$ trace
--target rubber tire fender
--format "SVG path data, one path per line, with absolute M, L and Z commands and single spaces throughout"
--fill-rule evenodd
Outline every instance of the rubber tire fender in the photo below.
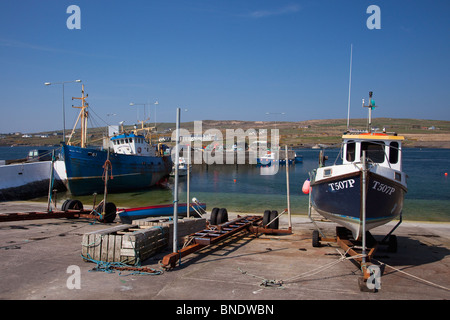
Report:
M 312 246 L 315 247 L 319 247 L 321 246 L 320 241 L 320 237 L 319 232 L 318 230 L 314 230 L 312 234 Z
M 210 217 L 210 225 L 217 225 L 217 219 L 219 210 L 220 209 L 216 207 L 212 209 Z
M 103 218 L 101 219 L 99 219 L 99 221 L 107 223 L 109 223 L 113 222 L 116 217 L 116 213 L 117 209 L 114 203 L 110 202 L 107 202 L 105 208 L 105 213 Z M 101 214 L 103 210 L 103 204 L 102 202 L 96 209 L 99 214 Z
M 272 229 L 278 229 L 279 227 L 279 219 L 275 219 L 278 216 L 278 211 L 274 210 L 272 210 L 270 216 L 270 220 L 269 222 L 273 220 L 274 218 L 275 220 L 270 224 L 269 228 Z
M 67 207 L 68 203 L 72 201 L 71 199 L 68 199 L 64 201 L 61 207 L 61 208 L 62 211 L 66 211 L 67 209 Z
M 268 228 L 267 224 L 271 221 L 270 216 L 271 216 L 271 212 L 270 210 L 266 210 L 264 211 L 263 220 L 263 227 L 267 227 Z
M 228 215 L 227 210 L 226 208 L 222 208 L 218 211 L 217 218 L 217 224 L 222 224 L 226 222 L 228 222 Z
M 83 210 L 83 205 L 81 201 L 77 200 L 72 200 L 67 204 L 66 209 L 69 210 Z

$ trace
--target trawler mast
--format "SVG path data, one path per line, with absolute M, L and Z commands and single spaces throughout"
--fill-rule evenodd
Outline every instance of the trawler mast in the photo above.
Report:
M 73 128 L 68 141 L 68 145 L 73 145 L 73 142 L 71 142 L 72 137 L 74 133 L 79 120 L 81 119 L 80 123 L 81 125 L 81 142 L 80 146 L 83 148 L 87 147 L 86 146 L 87 138 L 87 126 L 88 112 L 87 110 L 88 104 L 85 100 L 88 96 L 89 95 L 84 96 L 84 83 L 82 86 L 82 97 L 72 97 L 72 100 L 76 99 L 82 101 L 82 103 L 81 107 L 75 106 L 71 107 L 81 109 L 75 124 Z

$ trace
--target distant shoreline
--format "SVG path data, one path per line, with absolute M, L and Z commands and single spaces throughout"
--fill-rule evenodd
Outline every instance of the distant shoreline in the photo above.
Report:
M 450 141 L 445 141 L 443 142 L 426 142 L 410 144 L 403 147 L 408 150 L 409 148 L 413 149 L 450 149 Z M 0 147 L 45 147 L 52 148 L 50 147 L 59 148 L 60 145 L 36 144 L 14 144 L 10 145 L 6 144 L 1 144 L 0 142 Z M 318 143 L 307 143 L 309 144 L 295 145 L 290 145 L 289 148 L 292 149 L 311 149 Z M 325 148 L 339 148 L 341 144 L 330 144 Z M 93 145 L 96 146 L 101 146 L 99 145 Z
M 266 129 L 269 136 L 272 129 L 279 130 L 280 146 L 288 145 L 289 148 L 310 148 L 317 144 L 331 146 L 340 145 L 343 133 L 347 131 L 347 119 L 324 119 L 322 120 L 308 120 L 296 122 L 270 121 L 211 120 L 201 120 L 201 130 L 204 132 L 211 129 L 221 130 L 224 140 L 226 129 L 234 130 L 241 129 L 245 131 L 249 129 L 259 130 Z M 384 129 L 388 132 L 397 134 L 406 137 L 402 147 L 411 148 L 433 148 L 450 149 L 450 121 L 413 119 L 387 118 L 373 118 L 372 127 L 380 131 Z M 0 146 L 59 146 L 62 139 L 62 129 L 37 133 L 24 133 L 18 132 L 7 134 L 0 134 Z M 175 127 L 175 123 L 156 123 L 156 132 L 151 133 L 154 144 L 161 137 L 170 137 Z M 102 138 L 105 132 L 105 127 L 88 128 L 89 141 L 96 141 L 96 145 L 101 145 Z M 365 129 L 367 125 L 367 119 L 350 119 L 350 129 Z M 181 128 L 188 130 L 191 134 L 194 133 L 194 122 L 180 123 Z M 134 126 L 130 125 L 123 128 L 127 131 L 132 131 Z M 79 133 L 80 129 L 76 129 L 74 136 L 75 140 Z M 212 142 L 203 142 L 204 146 Z M 146 125 L 153 127 L 153 123 Z

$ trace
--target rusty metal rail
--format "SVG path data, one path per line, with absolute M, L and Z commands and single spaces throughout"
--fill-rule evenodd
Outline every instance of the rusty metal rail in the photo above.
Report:
M 217 226 L 211 229 L 207 229 L 188 235 L 191 240 L 191 244 L 177 251 L 165 256 L 162 261 L 162 266 L 167 269 L 174 268 L 180 259 L 207 246 L 218 243 L 231 236 L 242 231 L 249 231 L 253 225 L 259 223 L 264 218 L 261 216 L 244 216 L 246 217 L 241 217 Z
M 201 249 L 210 245 L 216 244 L 240 232 L 249 232 L 257 236 L 261 234 L 292 234 L 292 228 L 284 229 L 273 229 L 267 228 L 263 224 L 262 226 L 263 216 L 255 215 L 251 216 L 239 217 L 233 220 L 216 226 L 212 226 L 208 229 L 203 230 L 192 234 L 188 236 L 188 241 L 186 246 L 176 252 L 171 253 L 165 256 L 162 261 L 162 266 L 167 269 L 174 268 L 179 260 L 184 257 Z
M 47 219 L 70 218 L 80 218 L 97 219 L 99 216 L 95 214 L 92 214 L 92 210 L 73 210 L 61 211 L 57 210 L 50 212 L 29 212 L 7 213 L 0 213 L 0 222 L 17 221 L 26 220 Z

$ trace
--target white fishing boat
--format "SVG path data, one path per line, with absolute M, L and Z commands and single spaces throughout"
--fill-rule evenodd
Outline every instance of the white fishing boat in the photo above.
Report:
M 179 157 L 178 170 L 178 175 L 181 176 L 186 176 L 189 170 L 190 173 L 191 171 L 191 165 L 188 165 L 186 161 L 183 157 Z M 173 165 L 172 172 L 171 170 L 170 176 L 174 176 L 175 174 L 175 165 Z
M 52 151 L 30 150 L 26 159 L 8 161 L 4 161 L 5 164 L 0 165 L 0 201 L 25 200 L 45 195 L 49 192 L 49 182 L 51 177 L 52 165 L 52 161 L 47 159 L 52 159 Z M 62 166 L 59 171 L 62 173 L 55 172 L 54 177 L 55 181 L 53 187 L 61 191 L 66 190 L 62 181 L 64 178 L 64 171 Z M 53 164 L 60 166 L 64 162 L 56 160 Z
M 359 132 L 355 133 L 347 132 L 342 136 L 343 141 L 340 154 L 342 158 L 342 164 L 325 165 L 325 158 L 321 150 L 319 167 L 310 173 L 310 205 L 322 216 L 337 223 L 351 231 L 354 239 L 360 239 L 364 232 L 389 222 L 402 214 L 404 196 L 407 191 L 407 175 L 403 172 L 402 163 L 402 143 L 405 138 L 394 133 L 373 132 L 371 128 L 371 112 L 375 105 L 370 91 L 369 106 L 369 123 L 368 130 L 363 133 Z
M 259 164 L 263 166 L 269 166 L 275 163 L 277 163 L 279 162 L 279 158 L 277 153 L 273 151 L 267 151 L 267 153 L 261 157 L 260 156 L 258 165 Z

